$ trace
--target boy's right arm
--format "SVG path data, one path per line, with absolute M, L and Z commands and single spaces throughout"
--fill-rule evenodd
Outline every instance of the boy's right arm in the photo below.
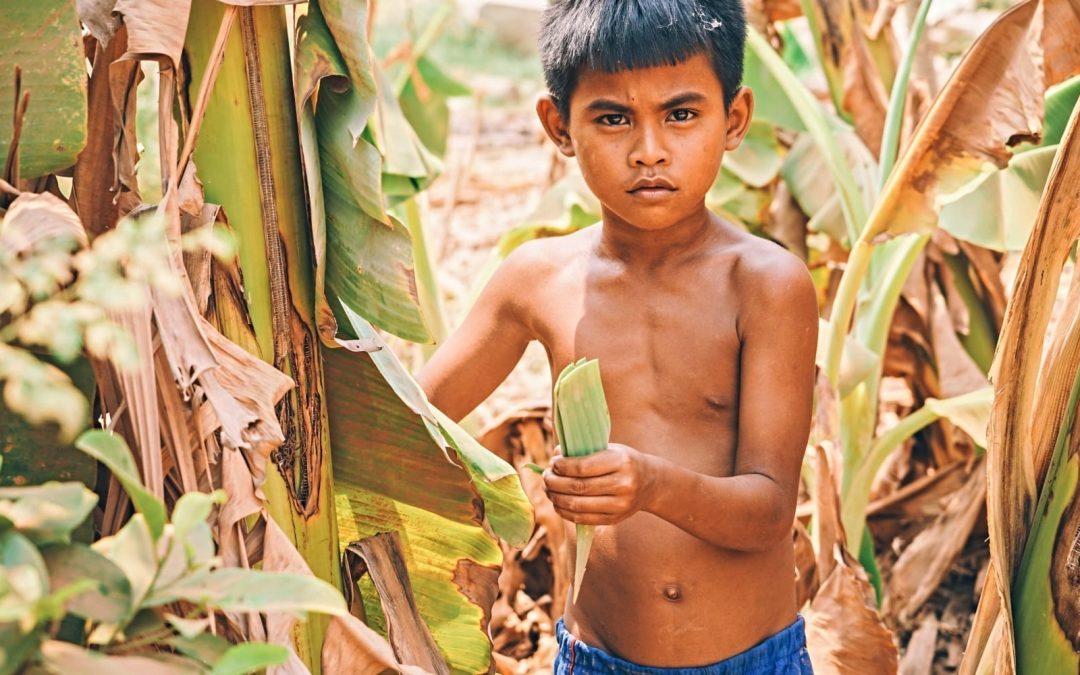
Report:
M 508 376 L 520 359 L 533 336 L 528 320 L 527 304 L 536 270 L 525 251 L 518 249 L 508 257 L 491 278 L 462 323 L 437 350 L 416 378 L 427 395 L 430 402 L 455 421 L 459 421 L 490 395 Z

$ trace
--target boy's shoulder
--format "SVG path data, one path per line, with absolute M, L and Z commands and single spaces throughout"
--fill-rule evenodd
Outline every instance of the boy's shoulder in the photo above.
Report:
M 810 281 L 809 272 L 803 260 L 777 243 L 745 231 L 740 231 L 738 238 L 731 245 L 732 253 L 737 257 L 734 269 L 736 280 L 746 282 L 761 282 L 771 280 L 795 281 L 804 279 Z
M 600 227 L 598 223 L 564 235 L 539 237 L 520 244 L 508 255 L 501 266 L 518 280 L 541 281 L 550 275 L 566 268 L 576 260 L 583 259 L 590 251 Z
M 571 274 L 573 270 L 578 269 L 578 263 L 586 260 L 596 228 L 591 226 L 570 234 L 550 237 L 542 237 L 527 241 L 515 247 L 500 264 L 485 287 L 485 293 L 498 306 L 509 310 L 524 323 L 530 323 L 541 296 L 538 291 L 554 289 L 561 275 Z
M 817 292 L 805 261 L 773 241 L 742 231 L 730 245 L 729 254 L 736 258 L 731 268 L 731 281 L 738 299 L 742 315 L 754 314 L 775 317 L 799 317 L 816 322 L 817 312 Z

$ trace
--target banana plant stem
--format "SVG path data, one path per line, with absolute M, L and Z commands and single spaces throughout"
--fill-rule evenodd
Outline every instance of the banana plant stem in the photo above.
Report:
M 899 140 L 911 69 L 923 34 L 932 0 L 921 0 L 908 42 L 905 48 L 891 93 L 884 125 L 879 166 L 878 188 L 881 192 L 895 164 L 898 153 Z

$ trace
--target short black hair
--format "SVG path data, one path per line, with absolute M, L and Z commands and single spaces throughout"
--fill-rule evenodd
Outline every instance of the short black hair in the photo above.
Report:
M 746 34 L 746 14 L 741 0 L 556 0 L 544 13 L 539 35 L 540 52 L 547 86 L 561 114 L 566 117 L 569 111 L 569 100 L 582 67 L 610 72 L 677 64 L 703 51 L 711 56 L 714 70 L 723 88 L 725 109 L 730 106 L 741 85 Z

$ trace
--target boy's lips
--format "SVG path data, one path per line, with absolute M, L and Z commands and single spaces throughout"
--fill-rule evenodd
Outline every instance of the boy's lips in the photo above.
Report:
M 676 192 L 677 188 L 669 181 L 663 178 L 657 177 L 653 178 L 642 178 L 635 182 L 627 192 L 635 197 L 647 199 L 651 200 L 664 198 Z

